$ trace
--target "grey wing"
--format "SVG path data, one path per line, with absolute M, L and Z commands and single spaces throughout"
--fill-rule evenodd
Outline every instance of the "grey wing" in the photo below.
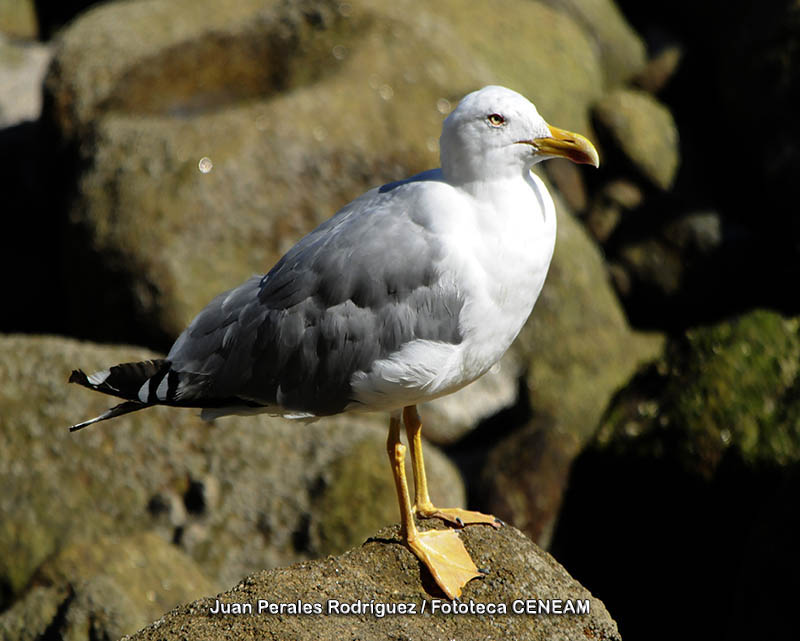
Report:
M 352 401 L 350 382 L 355 371 L 369 371 L 374 361 L 385 358 L 410 340 L 423 339 L 456 343 L 461 341 L 458 320 L 462 305 L 459 293 L 436 270 L 444 248 L 422 219 L 412 219 L 407 206 L 414 198 L 395 198 L 415 186 L 411 185 L 381 192 L 376 189 L 357 200 L 298 242 L 264 278 L 254 277 L 237 288 L 215 298 L 180 336 L 167 358 L 179 375 L 177 393 L 182 404 L 214 405 L 215 399 L 239 399 L 269 408 L 316 415 L 339 413 Z

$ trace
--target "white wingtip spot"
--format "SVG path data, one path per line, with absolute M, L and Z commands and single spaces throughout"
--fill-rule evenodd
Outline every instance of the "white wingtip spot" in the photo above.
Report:
M 162 401 L 167 399 L 168 387 L 168 376 L 164 376 L 158 386 L 156 392 L 156 397 Z
M 92 374 L 87 377 L 88 382 L 94 385 L 102 385 L 107 379 L 110 375 L 110 369 L 105 369 Z
M 150 379 L 147 379 L 140 388 L 138 395 L 139 400 L 143 403 L 147 403 L 149 394 L 149 383 Z

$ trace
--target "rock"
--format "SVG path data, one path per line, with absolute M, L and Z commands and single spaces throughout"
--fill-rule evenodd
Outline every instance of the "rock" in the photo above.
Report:
M 603 68 L 608 86 L 613 87 L 623 84 L 645 68 L 647 56 L 644 42 L 629 24 L 613 0 L 545 0 L 546 3 L 568 14 L 591 35 L 595 46 L 600 52 Z
M 398 520 L 395 492 L 385 450 L 387 419 L 382 415 L 343 416 L 307 424 L 266 417 L 228 417 L 207 425 L 192 411 L 153 407 L 70 435 L 66 428 L 75 421 L 97 415 L 113 403 L 113 399 L 65 383 L 73 366 L 95 371 L 119 362 L 152 358 L 155 354 L 136 348 L 98 346 L 54 337 L 1 336 L 0 349 L 0 477 L 0 583 L 5 601 L 19 595 L 38 567 L 69 544 L 105 535 L 124 536 L 152 530 L 190 556 L 212 581 L 231 584 L 250 571 L 282 565 L 355 545 L 381 525 Z M 444 506 L 463 504 L 463 485 L 457 472 L 432 446 L 425 450 L 433 500 Z M 374 504 L 358 504 L 353 495 L 376 500 Z
M 455 40 L 447 45 L 451 47 L 463 43 L 472 62 L 478 69 L 485 69 L 490 82 L 513 88 L 532 100 L 547 121 L 573 131 L 585 133 L 590 132 L 589 107 L 605 93 L 606 85 L 602 59 L 593 34 L 569 12 L 549 6 L 549 2 L 513 1 L 502 10 L 489 12 L 479 3 L 464 3 L 457 0 L 421 5 L 426 8 L 436 6 L 435 14 L 445 25 L 453 25 Z M 417 6 L 417 20 L 424 10 Z M 453 98 L 460 99 L 457 91 Z
M 684 55 L 683 48 L 679 45 L 673 44 L 663 48 L 657 55 L 653 57 L 634 79 L 634 84 L 641 89 L 650 94 L 657 94 L 665 88 L 677 71 Z
M 51 58 L 51 46 L 29 42 L 15 42 L 7 38 L 0 32 L 0 129 L 13 126 L 25 121 L 36 120 L 41 113 L 42 101 L 42 84 L 47 66 Z
M 65 0 L 56 3 L 48 2 L 37 2 L 33 0 L 36 5 L 37 20 L 40 28 L 40 37 L 44 40 L 50 40 L 61 29 L 67 24 L 88 8 L 101 2 L 106 2 L 109 0 Z
M 644 197 L 642 190 L 635 182 L 624 179 L 616 179 L 606 184 L 596 196 L 586 217 L 585 224 L 592 236 L 602 245 L 609 239 L 622 219 L 624 214 L 637 208 L 641 205 Z
M 26 39 L 35 39 L 38 34 L 38 29 L 35 5 L 34 0 L 0 0 L 0 39 L 4 35 L 15 38 Z
M 513 432 L 492 448 L 482 472 L 482 485 L 486 493 L 482 500 L 488 512 L 503 516 L 504 520 L 518 527 L 542 548 L 548 549 L 558 516 L 572 461 L 580 449 L 576 434 L 556 429 L 555 422 L 539 416 L 523 428 Z
M 69 596 L 69 588 L 66 584 L 56 587 L 44 587 L 38 586 L 31 589 L 25 597 L 0 614 L 0 640 L 5 641 L 34 641 L 42 638 L 48 628 L 57 617 L 59 608 Z
M 505 604 L 509 611 L 516 600 L 535 599 L 588 600 L 590 613 L 582 615 L 540 616 L 525 614 L 443 614 L 431 608 L 454 603 L 443 599 L 412 553 L 399 544 L 398 527 L 383 529 L 365 544 L 342 555 L 252 575 L 232 589 L 216 597 L 210 597 L 179 607 L 128 639 L 136 641 L 176 638 L 228 639 L 285 638 L 301 640 L 343 638 L 396 639 L 429 638 L 450 639 L 454 638 L 577 639 L 620 639 L 617 628 L 602 603 L 570 577 L 555 560 L 510 526 L 498 530 L 472 525 L 460 533 L 477 564 L 489 568 L 487 577 L 471 581 L 464 589 L 459 607 L 478 607 L 482 604 Z M 337 616 L 333 602 L 346 605 L 358 603 L 380 607 L 414 604 L 419 614 L 424 602 L 426 615 L 381 615 L 374 611 Z M 276 604 L 297 604 L 298 600 L 312 608 L 317 604 L 322 614 L 282 614 L 256 613 L 260 599 Z M 218 601 L 228 604 L 252 604 L 253 614 L 211 614 Z
M 126 538 L 104 537 L 91 541 L 74 543 L 63 548 L 56 557 L 47 561 L 36 574 L 33 587 L 11 609 L 0 615 L 0 639 L 20 641 L 42 638 L 46 633 L 58 638 L 77 639 L 117 638 L 134 632 L 173 607 L 213 591 L 217 588 L 199 570 L 194 562 L 174 546 L 152 533 L 141 533 Z
M 588 201 L 588 195 L 582 171 L 580 167 L 568 160 L 555 158 L 545 163 L 543 168 L 553 185 L 558 191 L 572 212 L 579 214 L 586 209 Z
M 639 90 L 627 89 L 619 89 L 604 96 L 595 107 L 594 114 L 598 126 L 616 148 L 646 177 L 655 185 L 664 190 L 668 190 L 674 181 L 679 163 L 678 132 L 670 111 L 649 94 Z
M 800 446 L 800 320 L 765 311 L 754 311 L 732 320 L 692 330 L 670 341 L 662 357 L 636 375 L 612 404 L 597 437 L 574 462 L 552 548 L 555 555 L 602 595 L 623 624 L 623 635 L 673 640 L 689 624 L 700 638 L 744 639 L 758 627 L 790 633 L 793 625 L 779 608 L 772 619 L 765 604 L 779 605 L 786 598 L 775 573 L 791 572 L 796 556 L 796 506 L 792 503 Z M 655 632 L 646 605 L 678 593 L 689 602 L 700 600 L 718 615 L 712 620 L 682 610 Z M 647 593 L 630 593 L 629 585 L 648 585 Z M 735 622 L 722 632 L 717 621 Z M 620 565 L 619 558 L 635 560 Z M 595 545 L 605 552 L 596 556 Z
M 711 477 L 729 452 L 748 466 L 785 466 L 800 461 L 800 400 L 796 393 L 800 380 L 800 320 L 765 311 L 755 311 L 728 322 L 692 330 L 679 339 L 670 342 L 662 359 L 644 369 L 616 400 L 597 436 L 597 447 L 627 450 L 635 446 L 638 457 L 667 458 L 678 461 L 694 474 Z
M 717 210 L 691 210 L 665 219 L 646 207 L 635 212 L 621 224 L 606 247 L 609 262 L 616 275 L 618 288 L 632 322 L 645 327 L 671 327 L 682 330 L 689 326 L 739 311 L 744 305 L 742 286 L 752 275 L 748 263 L 743 263 L 741 257 L 753 249 L 747 230 L 726 220 Z M 658 222 L 647 222 L 643 219 L 652 215 Z

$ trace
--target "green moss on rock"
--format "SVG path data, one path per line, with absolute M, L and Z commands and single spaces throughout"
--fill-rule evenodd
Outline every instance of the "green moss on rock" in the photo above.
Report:
M 596 440 L 600 447 L 629 451 L 633 448 L 641 455 L 659 457 L 676 456 L 687 466 L 706 475 L 711 475 L 727 452 L 735 453 L 748 465 L 784 466 L 800 460 L 800 319 L 783 317 L 771 311 L 755 311 L 731 321 L 692 330 L 669 343 L 663 356 L 640 372 L 612 406 Z

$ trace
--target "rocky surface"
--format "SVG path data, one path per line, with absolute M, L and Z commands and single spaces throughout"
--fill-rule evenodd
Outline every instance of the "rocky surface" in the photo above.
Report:
M 720 325 L 691 329 L 682 338 L 671 341 L 663 357 L 640 372 L 616 399 L 596 437 L 597 447 L 611 451 L 635 449 L 640 458 L 668 458 L 684 465 L 691 473 L 712 477 L 727 455 L 733 455 L 749 466 L 787 466 L 800 461 L 800 322 L 798 318 L 784 318 L 774 312 L 756 311 Z
M 481 471 L 481 501 L 489 511 L 502 516 L 508 522 L 516 525 L 541 547 L 548 548 L 556 525 L 573 458 L 580 450 L 579 436 L 548 416 L 544 415 L 533 419 L 523 428 L 514 431 L 493 446 Z
M 34 0 L 0 0 L 0 33 L 14 38 L 25 39 L 31 39 L 36 38 L 38 31 L 37 19 Z
M 560 639 L 620 639 L 617 628 L 602 603 L 570 577 L 562 566 L 510 526 L 496 530 L 478 526 L 468 527 L 460 534 L 477 564 L 489 568 L 489 574 L 466 585 L 458 608 L 505 604 L 509 614 L 458 614 L 433 612 L 432 607 L 453 606 L 436 589 L 414 556 L 399 543 L 397 526 L 380 531 L 363 545 L 342 555 L 251 575 L 229 591 L 179 607 L 128 639 L 139 641 L 176 638 L 235 639 L 290 638 L 300 640 L 343 638 L 364 639 L 450 639 L 454 638 L 543 640 Z M 581 615 L 513 614 L 513 602 L 526 599 L 588 601 L 590 613 Z M 397 608 L 401 604 L 414 604 L 419 614 L 424 602 L 427 612 L 421 616 L 395 614 L 376 617 L 375 610 L 364 613 L 335 614 L 333 600 L 342 604 L 363 603 Z M 259 599 L 278 604 L 319 604 L 322 614 L 258 614 Z M 211 614 L 219 602 L 226 604 L 253 604 L 253 614 Z
M 607 147 L 613 146 L 639 171 L 650 181 L 663 190 L 670 189 L 675 178 L 679 162 L 679 145 L 677 129 L 669 109 L 647 92 L 629 89 L 619 89 L 606 95 L 596 104 L 594 112 L 600 133 L 607 135 L 610 143 Z
M 31 641 L 44 638 L 85 639 L 115 639 L 134 632 L 173 607 L 212 592 L 218 587 L 203 575 L 195 563 L 175 546 L 153 533 L 142 533 L 124 537 L 100 537 L 67 545 L 40 567 L 24 597 L 0 616 L 0 638 L 4 641 Z
M 8 39 L 0 29 L 0 129 L 18 124 L 22 122 L 35 120 L 39 118 L 42 106 L 41 85 L 52 54 L 49 46 L 31 42 L 19 42 Z
M 343 550 L 359 543 L 378 527 L 398 520 L 395 492 L 385 451 L 385 416 L 345 417 L 306 424 L 265 417 L 228 417 L 207 425 L 193 411 L 155 408 L 71 434 L 66 428 L 78 420 L 100 414 L 114 400 L 65 383 L 72 367 L 80 366 L 91 372 L 117 362 L 154 357 L 141 349 L 100 347 L 59 338 L 7 336 L 0 338 L 0 468 L 0 481 L 5 489 L 0 498 L 0 580 L 5 604 L 21 593 L 41 564 L 71 542 L 91 540 L 100 535 L 127 535 L 151 530 L 179 546 L 211 579 L 230 585 L 248 572 Z M 463 487 L 457 471 L 431 446 L 425 450 L 433 496 L 442 505 L 463 503 Z

